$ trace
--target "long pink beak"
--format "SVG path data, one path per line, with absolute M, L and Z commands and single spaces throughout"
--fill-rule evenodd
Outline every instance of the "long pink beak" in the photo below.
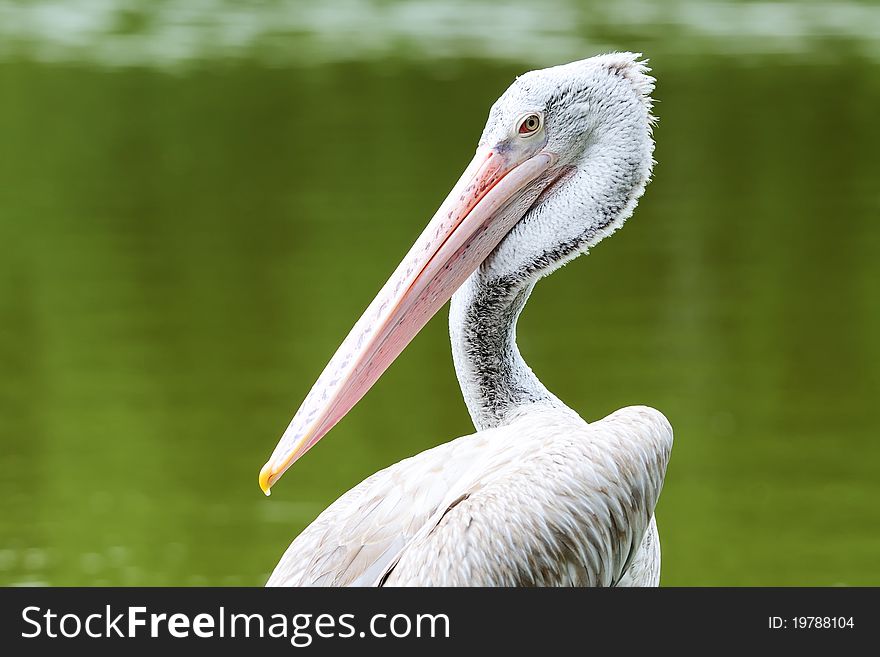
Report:
M 259 483 L 265 494 L 289 467 L 323 437 L 366 393 L 420 330 L 485 259 L 534 202 L 552 180 L 547 173 L 556 162 L 556 156 L 550 153 L 513 155 L 514 148 L 480 149 L 426 228 L 388 281 L 355 325 L 314 385 L 281 438 L 272 455 L 260 472 Z

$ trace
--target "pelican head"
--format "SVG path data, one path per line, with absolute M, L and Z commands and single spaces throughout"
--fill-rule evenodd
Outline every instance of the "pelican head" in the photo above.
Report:
M 260 474 L 260 486 L 267 495 L 274 482 L 340 420 L 357 403 L 418 332 L 468 279 L 484 281 L 534 281 L 580 254 L 621 225 L 631 214 L 650 175 L 653 148 L 650 92 L 654 81 L 636 54 L 615 53 L 521 75 L 493 106 L 474 158 L 394 273 L 355 325 L 308 394 Z

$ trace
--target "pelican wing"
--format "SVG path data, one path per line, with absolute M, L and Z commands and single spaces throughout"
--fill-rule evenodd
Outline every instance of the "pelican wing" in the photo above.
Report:
M 488 431 L 452 441 L 403 460 L 372 475 L 343 495 L 327 509 L 292 542 L 269 579 L 267 586 L 368 586 L 375 585 L 419 531 L 439 513 L 442 505 L 459 490 L 461 477 L 488 442 Z
M 660 493 L 672 443 L 672 430 L 663 415 L 650 408 L 631 406 L 589 426 L 568 409 L 536 408 L 504 426 L 464 437 L 405 460 L 370 477 L 336 501 L 292 543 L 270 579 L 269 585 L 406 585 L 491 586 L 616 585 L 638 551 Z
M 672 429 L 661 413 L 645 407 L 630 407 L 575 432 L 551 426 L 542 449 L 525 462 L 512 463 L 485 482 L 445 514 L 437 525 L 420 534 L 403 552 L 386 579 L 386 584 L 470 586 L 614 586 L 623 576 L 641 544 L 660 493 L 672 444 Z

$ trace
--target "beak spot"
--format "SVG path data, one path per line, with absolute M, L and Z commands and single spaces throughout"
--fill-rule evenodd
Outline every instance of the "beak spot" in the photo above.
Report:
M 269 463 L 267 463 L 262 468 L 259 475 L 259 485 L 261 489 L 267 497 L 271 495 L 272 475 L 273 473 Z

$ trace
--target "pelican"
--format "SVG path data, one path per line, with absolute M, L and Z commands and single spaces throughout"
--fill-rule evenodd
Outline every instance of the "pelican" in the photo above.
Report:
M 589 424 L 548 390 L 524 361 L 516 344 L 516 322 L 536 282 L 610 235 L 630 217 L 650 177 L 653 164 L 652 76 L 639 54 L 613 53 L 521 75 L 492 107 L 475 156 L 426 228 L 343 342 L 303 402 L 258 478 L 264 492 L 346 415 L 428 321 L 451 298 L 449 321 L 455 371 L 476 433 L 437 446 L 373 474 L 330 505 L 290 545 L 266 584 L 270 586 L 658 586 L 660 570 L 660 547 L 654 513 L 672 447 L 672 428 L 661 412 L 644 406 L 627 407 Z

